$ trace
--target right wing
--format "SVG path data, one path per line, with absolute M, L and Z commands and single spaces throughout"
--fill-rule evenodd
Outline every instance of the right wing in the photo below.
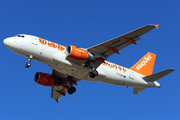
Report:
M 52 86 L 51 89 L 51 98 L 52 98 L 58 102 L 56 103 L 58 103 L 62 94 L 65 96 L 66 96 L 66 93 L 68 89 L 65 88 L 61 86 Z M 60 93 L 61 91 L 61 95 Z M 59 92 L 59 93 L 58 94 L 58 92 Z

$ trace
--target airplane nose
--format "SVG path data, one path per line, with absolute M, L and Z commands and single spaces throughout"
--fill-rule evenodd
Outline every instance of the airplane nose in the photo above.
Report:
M 10 46 L 10 40 L 11 39 L 7 38 L 3 40 L 3 42 L 6 47 Z
M 6 47 L 11 50 L 15 52 L 18 52 L 20 47 L 19 46 L 19 45 L 15 38 L 14 37 L 11 37 L 4 39 L 3 42 Z

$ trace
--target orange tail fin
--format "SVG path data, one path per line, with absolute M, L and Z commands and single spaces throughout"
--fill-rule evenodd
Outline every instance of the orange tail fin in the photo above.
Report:
M 130 68 L 132 70 L 141 74 L 145 76 L 151 75 L 153 71 L 155 61 L 156 57 L 156 54 L 155 54 L 148 52 L 145 56 L 140 59 L 135 65 Z

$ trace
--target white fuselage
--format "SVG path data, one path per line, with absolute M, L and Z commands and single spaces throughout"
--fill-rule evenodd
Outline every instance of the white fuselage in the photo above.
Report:
M 7 47 L 11 50 L 25 57 L 32 55 L 34 60 L 45 63 L 46 64 L 53 69 L 59 72 L 81 79 L 91 81 L 99 81 L 110 84 L 126 86 L 139 87 L 160 87 L 160 84 L 157 82 L 148 82 L 141 78 L 144 77 L 144 76 L 127 68 L 125 68 L 119 65 L 106 61 L 106 64 L 101 64 L 97 69 L 99 75 L 94 78 L 90 78 L 88 74 L 91 70 L 90 68 L 84 67 L 67 60 L 66 57 L 66 47 L 63 46 L 49 41 L 45 44 L 42 44 L 39 40 L 39 38 L 34 36 L 28 35 L 22 35 L 25 37 L 16 37 L 18 36 L 6 38 L 3 42 L 6 46 Z M 52 43 L 56 45 L 54 47 Z M 60 47 L 58 48 L 57 46 L 61 46 L 61 49 Z

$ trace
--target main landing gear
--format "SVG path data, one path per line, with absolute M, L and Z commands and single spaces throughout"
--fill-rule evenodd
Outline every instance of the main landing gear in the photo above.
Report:
M 98 71 L 96 70 L 92 70 L 94 71 L 89 72 L 89 76 L 92 78 L 96 77 L 98 75 Z
M 25 65 L 26 68 L 29 68 L 31 65 L 31 63 L 30 63 L 33 57 L 34 56 L 30 55 L 26 58 L 28 58 L 28 61 Z
M 73 86 L 72 81 L 72 77 L 70 76 L 67 77 L 67 81 L 70 85 L 70 89 L 69 87 L 68 92 L 70 95 L 73 94 L 76 90 L 77 89 Z
M 89 76 L 90 78 L 94 78 L 98 75 L 98 71 L 96 70 L 94 64 L 96 63 L 88 61 L 85 63 L 84 62 L 84 66 L 92 69 L 92 70 L 93 71 L 89 72 Z
M 73 86 L 71 86 L 68 90 L 68 92 L 70 95 L 74 93 L 76 90 L 77 89 Z

